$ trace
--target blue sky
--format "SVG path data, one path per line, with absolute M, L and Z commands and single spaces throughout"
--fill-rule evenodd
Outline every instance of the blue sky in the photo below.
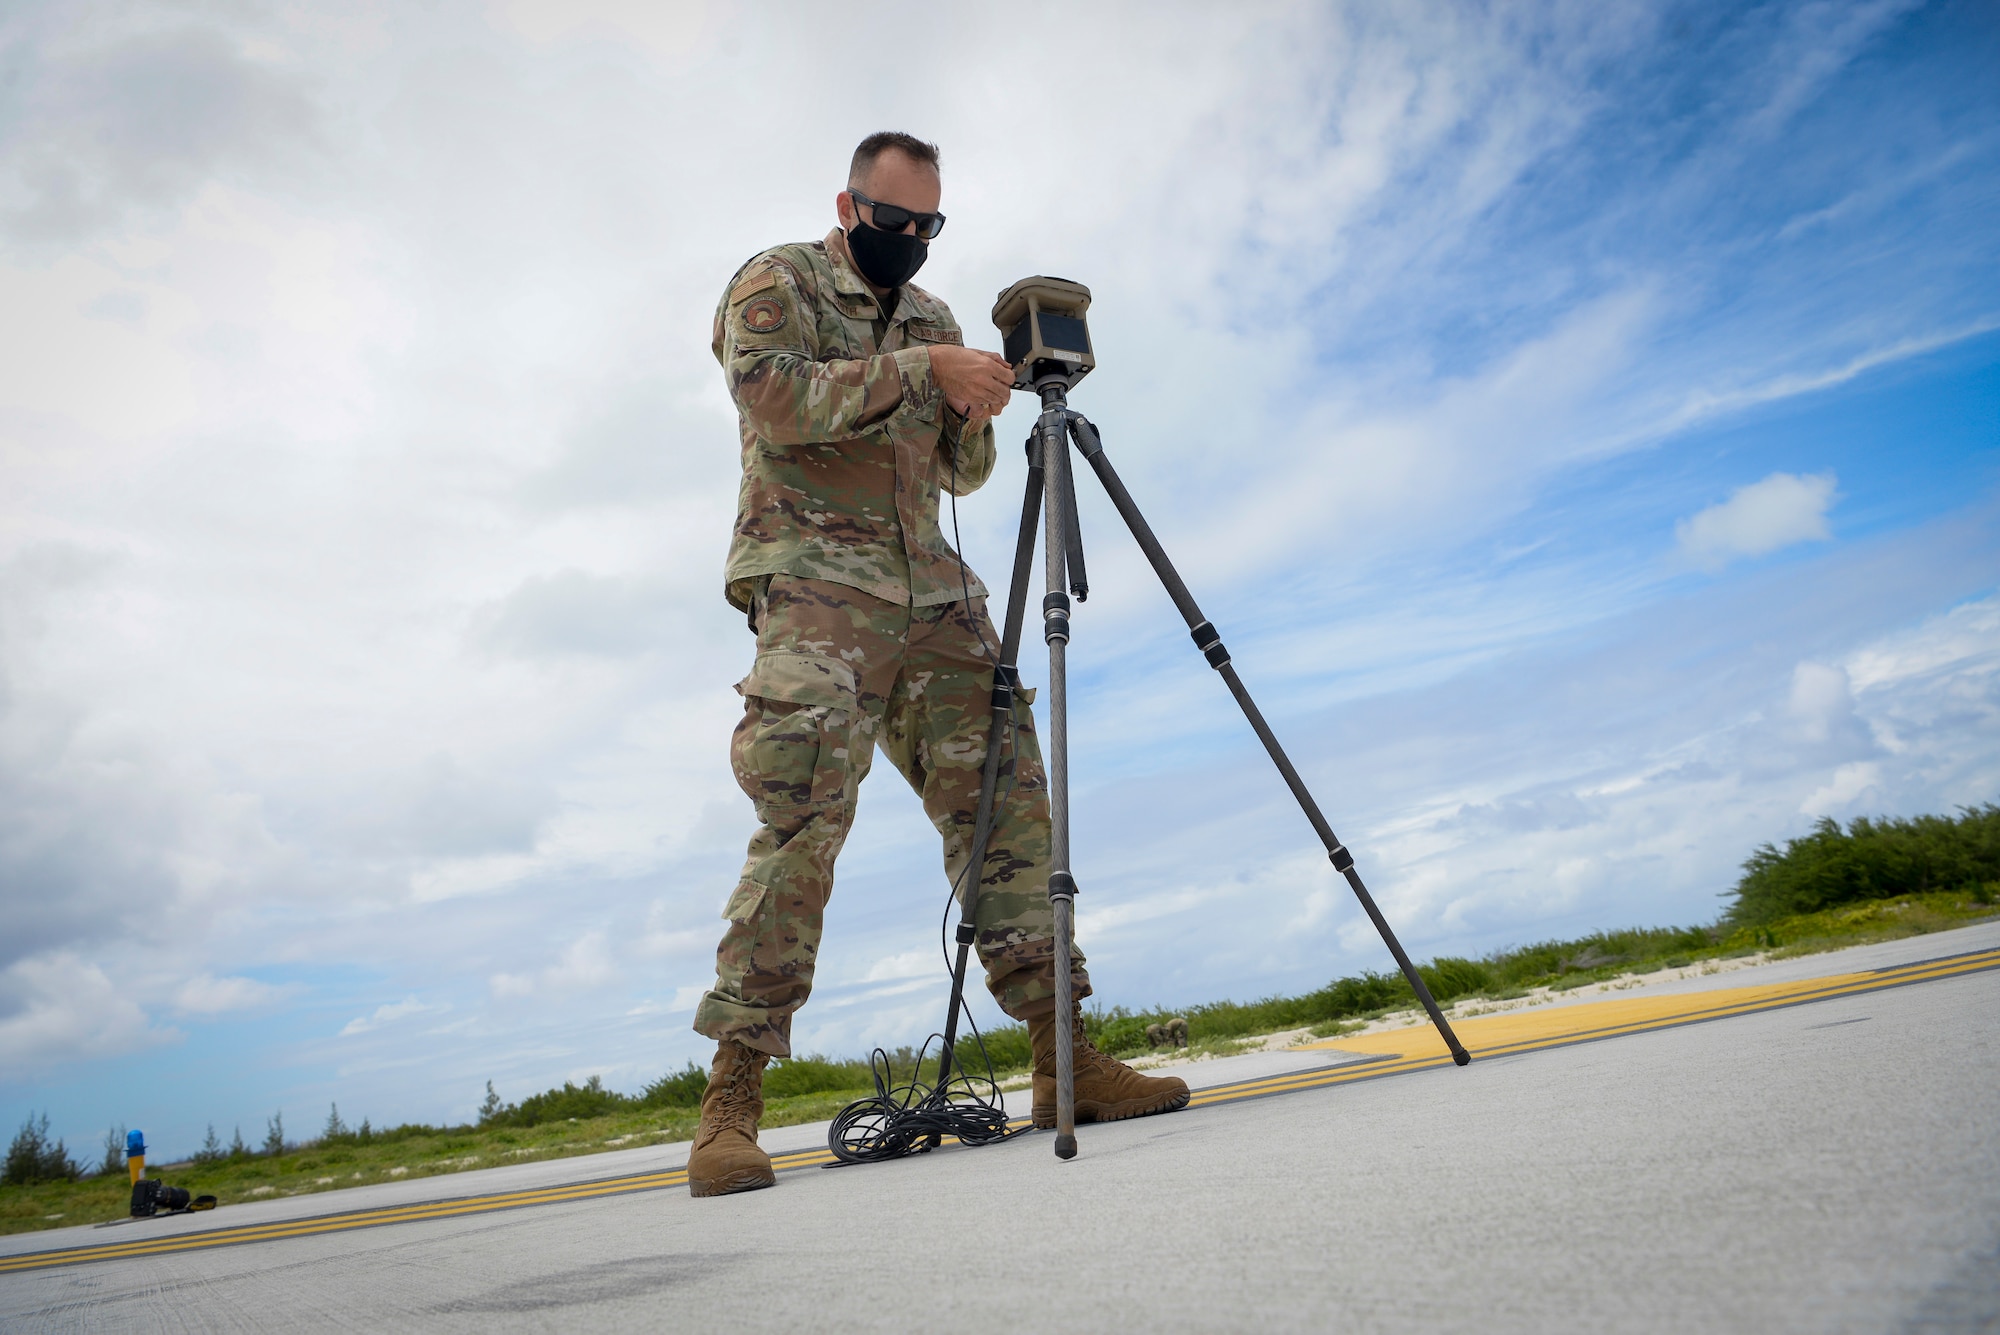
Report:
M 840 31 L 804 9 L 602 4 L 294 9 L 30 4 L 0 21 L 0 1121 L 43 1109 L 74 1145 L 130 1123 L 171 1153 L 283 1110 L 288 1126 L 466 1118 L 491 1078 L 508 1098 L 595 1073 L 626 1089 L 702 1053 L 687 1025 L 752 818 L 725 761 L 750 639 L 718 593 L 734 490 L 734 422 L 705 342 L 716 292 L 762 246 L 823 234 L 852 142 L 890 124 L 941 142 L 950 226 L 923 277 L 978 338 L 992 292 L 1032 271 L 1089 282 L 1101 367 L 1076 394 L 1414 953 L 1468 953 L 1601 927 L 1710 920 L 1749 850 L 1829 816 L 1940 811 L 2000 794 L 2000 93 L 2000 19 L 1973 4 L 1112 7 L 1059 11 L 1087 81 L 1048 70 L 1040 24 L 889 5 Z M 1299 989 L 1388 960 L 1102 499 L 1084 490 L 1094 596 L 1077 614 L 1072 724 L 1082 936 L 1103 1001 L 1147 1006 Z M 915 800 L 884 770 L 864 790 L 800 1043 L 838 1054 L 922 1038 L 942 1011 L 937 851 Z M 1012 409 L 996 481 L 960 507 L 968 558 L 993 581 L 1007 568 L 1028 406 Z

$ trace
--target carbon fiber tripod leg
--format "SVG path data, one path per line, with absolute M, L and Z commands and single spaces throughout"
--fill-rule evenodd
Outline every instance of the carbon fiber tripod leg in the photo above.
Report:
M 1081 415 L 1066 411 L 1067 426 L 1188 626 L 1195 644 L 1222 677 L 1326 849 L 1333 866 L 1343 875 L 1446 1043 L 1456 1064 L 1463 1066 L 1471 1060 L 1356 871 L 1352 855 L 1334 834 L 1291 761 L 1236 673 L 1218 634 L 1202 613 L 1105 454 L 1097 428 Z
M 1069 631 L 1066 559 L 1073 546 L 1081 548 L 1074 535 L 1073 482 L 1069 479 L 1068 434 L 1063 382 L 1058 378 L 1038 384 L 1045 406 L 1036 428 L 1041 440 L 1047 483 L 1044 488 L 1045 520 L 1045 567 L 1044 634 L 1049 650 L 1049 743 L 1045 761 L 1050 805 L 1051 865 L 1048 887 L 1054 925 L 1056 1131 L 1055 1154 L 1068 1161 L 1076 1155 L 1074 1092 L 1074 1038 L 1071 963 L 1075 885 L 1069 866 L 1069 820 L 1067 781 L 1066 655 Z

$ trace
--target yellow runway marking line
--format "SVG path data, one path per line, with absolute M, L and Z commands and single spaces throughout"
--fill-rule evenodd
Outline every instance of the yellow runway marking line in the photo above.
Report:
M 151 1238 L 141 1237 L 59 1251 L 0 1257 L 0 1274 L 84 1261 L 117 1259 L 351 1230 L 387 1224 L 456 1217 L 524 1207 L 648 1191 L 686 1185 L 685 1168 L 532 1190 L 443 1200 L 257 1225 L 246 1225 Z M 815 1166 L 833 1160 L 829 1150 L 817 1149 L 773 1155 L 773 1167 L 780 1171 Z M 144 1228 L 154 1221 L 135 1221 L 134 1227 Z
M 1453 1030 L 1476 1060 L 1712 1020 L 2000 968 L 2000 950 L 1987 950 L 1865 973 L 1847 974 L 1800 981 L 1540 1008 L 1454 1021 Z M 1365 1062 L 1206 1089 L 1193 1095 L 1191 1107 L 1356 1081 L 1451 1064 L 1448 1051 L 1434 1026 L 1422 1024 L 1410 1028 L 1302 1045 L 1302 1050 L 1331 1050 L 1373 1058 Z
M 1502 1056 L 1768 1010 L 2000 968 L 2000 948 L 1876 971 L 1793 982 L 1644 998 L 1626 998 L 1467 1019 L 1453 1026 L 1475 1059 Z M 443 1200 L 256 1225 L 216 1228 L 176 1235 L 135 1238 L 59 1250 L 0 1257 L 0 1274 L 94 1261 L 134 1258 L 425 1220 L 461 1217 L 531 1206 L 607 1197 L 686 1185 L 684 1168 L 538 1189 Z M 1447 1066 L 1450 1058 L 1434 1028 L 1426 1026 L 1306 1045 L 1363 1055 L 1367 1061 L 1202 1089 L 1192 1095 L 1190 1107 L 1203 1107 Z M 773 1167 L 780 1172 L 823 1166 L 835 1161 L 828 1149 L 811 1149 L 773 1155 Z

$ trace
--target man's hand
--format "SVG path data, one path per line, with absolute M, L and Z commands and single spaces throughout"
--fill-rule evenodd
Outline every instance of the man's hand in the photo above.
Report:
M 970 439 L 976 437 L 991 422 L 993 414 L 984 409 L 975 408 L 964 415 L 964 423 L 961 434 L 962 439 Z
M 932 375 L 953 410 L 970 419 L 977 413 L 989 418 L 1005 409 L 1012 391 L 1013 369 L 998 353 L 952 345 L 937 345 L 930 348 Z

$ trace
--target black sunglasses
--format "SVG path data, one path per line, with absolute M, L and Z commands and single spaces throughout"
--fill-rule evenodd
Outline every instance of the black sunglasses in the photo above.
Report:
M 941 212 L 915 212 L 895 205 L 878 202 L 851 188 L 847 192 L 857 204 L 868 204 L 874 211 L 874 225 L 883 230 L 900 233 L 913 220 L 916 224 L 916 235 L 927 241 L 934 238 L 941 232 L 946 220 Z

